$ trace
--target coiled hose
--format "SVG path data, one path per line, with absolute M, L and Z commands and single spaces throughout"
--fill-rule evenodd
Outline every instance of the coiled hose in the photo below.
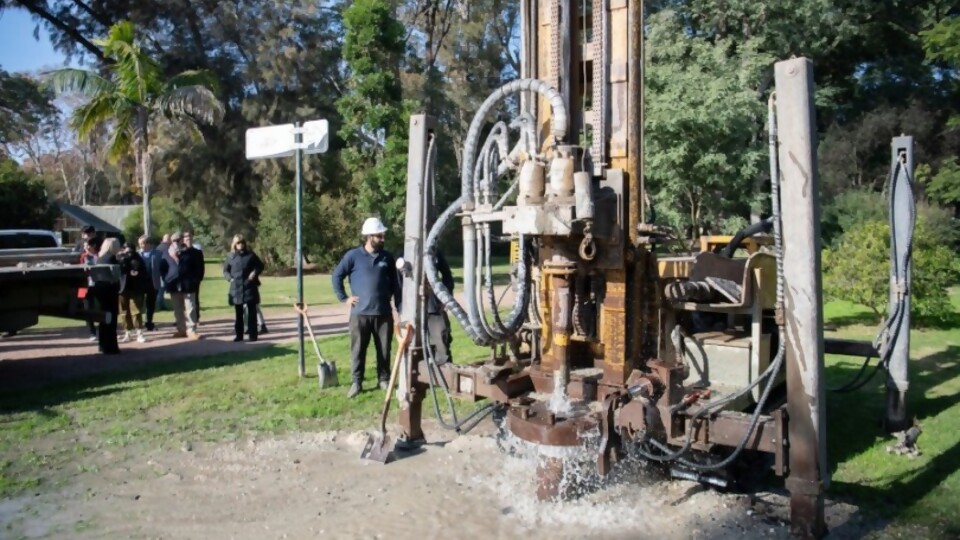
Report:
M 556 141 L 562 141 L 566 134 L 568 118 L 561 94 L 545 82 L 534 79 L 521 79 L 504 85 L 489 96 L 479 108 L 470 126 L 464 146 L 464 158 L 461 171 L 461 196 L 455 201 L 438 217 L 426 239 L 424 260 L 427 279 L 438 300 L 454 317 L 475 344 L 485 346 L 504 341 L 486 332 L 480 319 L 480 310 L 475 296 L 476 284 L 477 231 L 472 223 L 465 223 L 463 228 L 464 242 L 464 284 L 466 309 L 460 305 L 438 277 L 434 257 L 439 237 L 456 213 L 461 210 L 469 212 L 474 208 L 474 170 L 476 158 L 476 147 L 486 116 L 500 101 L 515 93 L 533 91 L 548 99 L 552 109 L 552 133 Z M 516 304 L 508 319 L 506 328 L 518 328 L 524 319 L 530 286 L 522 286 L 519 292 Z M 526 279 L 529 269 L 527 264 L 520 264 L 521 283 L 528 283 Z M 521 260 L 528 260 L 523 252 L 526 248 L 521 244 Z

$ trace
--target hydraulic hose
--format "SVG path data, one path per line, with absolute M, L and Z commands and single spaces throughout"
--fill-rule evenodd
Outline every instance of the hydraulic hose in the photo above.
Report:
M 721 255 L 728 258 L 732 258 L 734 254 L 739 247 L 744 238 L 750 237 L 761 232 L 768 232 L 773 225 L 773 218 L 771 217 L 748 226 L 737 232 L 729 244 L 720 251 Z
M 913 233 L 916 221 L 916 213 L 912 189 L 913 181 L 907 166 L 901 159 L 897 158 L 891 170 L 890 182 L 889 213 L 891 232 L 891 257 L 893 264 L 891 279 L 892 284 L 896 289 L 895 302 L 891 305 L 890 313 L 879 330 L 873 344 L 879 352 L 878 362 L 867 378 L 861 379 L 872 357 L 867 357 L 856 375 L 848 382 L 837 388 L 829 388 L 830 391 L 841 393 L 857 390 L 871 381 L 881 367 L 889 372 L 889 365 L 897 342 L 900 338 L 903 330 L 903 320 L 908 315 L 905 299 L 910 294 L 907 279 L 912 260 Z M 898 222 L 895 217 L 894 207 L 897 196 L 898 177 L 900 172 L 904 174 L 910 199 L 908 221 L 907 245 L 901 257 L 897 259 L 897 230 L 903 224 Z
M 447 383 L 441 372 L 430 344 L 429 333 L 426 323 L 426 305 L 421 311 L 421 340 L 428 366 L 428 380 L 431 392 L 434 411 L 439 424 L 444 428 L 462 434 L 466 433 L 478 425 L 494 409 L 495 404 L 491 403 L 477 408 L 461 420 L 457 419 L 455 406 Z M 440 409 L 437 393 L 438 378 L 445 393 L 447 404 L 451 411 L 452 423 L 446 421 Z
M 665 453 L 661 455 L 648 453 L 641 448 L 637 448 L 638 454 L 655 461 L 675 461 L 687 467 L 705 471 L 721 469 L 732 463 L 742 452 L 757 426 L 764 407 L 776 381 L 776 375 L 782 367 L 786 349 L 784 324 L 778 324 L 779 339 L 777 352 L 773 361 L 764 372 L 747 386 L 734 394 L 708 403 L 691 418 L 684 445 L 678 451 L 673 451 L 667 446 L 654 439 L 649 442 Z M 707 464 L 692 462 L 682 457 L 692 446 L 693 428 L 707 412 L 715 411 L 749 392 L 766 379 L 768 380 L 752 414 L 749 427 L 732 453 L 719 462 Z M 778 133 L 775 110 L 775 98 L 772 94 L 768 101 L 768 123 L 769 161 L 771 172 L 771 195 L 776 265 L 776 310 L 782 313 L 784 302 L 784 292 L 781 208 L 779 187 L 780 181 L 777 142 Z
M 461 196 L 438 217 L 426 240 L 424 264 L 428 281 L 437 298 L 456 319 L 474 343 L 486 346 L 502 341 L 484 331 L 480 316 L 479 306 L 474 295 L 477 285 L 477 231 L 469 217 L 464 218 L 463 231 L 465 308 L 460 305 L 438 277 L 433 257 L 439 236 L 457 212 L 461 210 L 468 212 L 475 207 L 473 174 L 476 160 L 476 147 L 487 114 L 501 101 L 512 94 L 520 92 L 536 92 L 549 100 L 552 108 L 552 135 L 556 141 L 562 141 L 566 135 L 568 120 L 567 113 L 561 94 L 545 82 L 534 79 L 521 79 L 504 85 L 488 97 L 479 108 L 470 126 L 464 146 L 464 157 L 461 172 Z M 524 286 L 519 291 L 516 305 L 506 326 L 520 328 L 515 319 L 522 321 L 530 287 Z M 525 265 L 520 265 L 524 284 L 529 270 Z M 521 251 L 525 250 L 521 243 Z

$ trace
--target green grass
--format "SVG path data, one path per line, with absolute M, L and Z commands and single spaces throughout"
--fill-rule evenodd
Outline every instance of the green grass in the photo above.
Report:
M 340 387 L 319 390 L 315 371 L 302 381 L 297 375 L 296 345 L 275 345 L 238 354 L 234 353 L 151 366 L 133 372 L 111 373 L 0 397 L 0 498 L 42 486 L 55 485 L 99 465 L 93 457 L 106 449 L 175 449 L 192 443 L 236 440 L 256 434 L 375 427 L 384 395 L 382 391 L 372 391 L 376 378 L 371 351 L 366 378 L 368 389 L 351 401 L 345 395 L 349 381 L 349 337 L 343 336 L 322 340 L 323 355 L 337 362 Z M 454 356 L 459 362 L 483 358 L 489 351 L 474 347 L 466 336 L 455 327 Z M 463 403 L 457 410 L 470 411 L 474 405 Z M 432 401 L 427 401 L 425 414 L 432 416 Z M 308 373 L 316 360 L 308 357 Z
M 960 325 L 954 324 L 949 328 L 912 330 L 911 338 L 910 388 L 908 394 L 908 411 L 922 426 L 923 432 L 918 443 L 924 454 L 914 459 L 888 454 L 885 448 L 892 440 L 884 436 L 880 424 L 885 408 L 885 390 L 882 372 L 866 387 L 848 394 L 828 394 L 828 455 L 834 471 L 831 493 L 845 497 L 881 516 L 895 519 L 892 534 L 901 532 L 920 538 L 960 538 L 960 390 Z M 849 304 L 831 303 L 825 310 L 828 320 L 847 324 L 827 335 L 858 339 L 872 339 L 876 331 L 869 311 Z M 850 379 L 859 368 L 862 360 L 828 356 L 826 361 L 828 386 L 837 386 Z M 960 290 L 954 288 L 950 293 L 956 314 L 960 316 Z
M 345 386 L 319 391 L 315 377 L 298 380 L 294 347 L 274 346 L 245 353 L 185 360 L 123 373 L 109 374 L 0 397 L 0 496 L 42 489 L 103 465 L 95 458 L 104 449 L 179 448 L 186 444 L 242 439 L 252 435 L 345 428 L 374 428 L 383 392 L 365 392 L 355 400 L 345 399 Z M 848 394 L 827 394 L 829 460 L 833 474 L 829 496 L 849 499 L 869 515 L 890 519 L 893 524 L 882 535 L 908 535 L 918 538 L 955 538 L 960 536 L 960 402 L 960 327 L 916 329 L 911 335 L 909 411 L 924 426 L 920 444 L 924 455 L 914 459 L 888 454 L 884 447 L 891 442 L 880 427 L 885 401 L 882 373 L 866 387 Z M 871 340 L 875 334 L 875 324 L 869 311 L 847 303 L 828 303 L 825 312 L 832 336 Z M 829 386 L 838 386 L 853 376 L 860 365 L 859 359 L 828 356 L 826 372 Z M 325 339 L 321 345 L 326 355 L 338 361 L 340 381 L 348 381 L 348 337 Z M 473 347 L 455 324 L 455 355 L 459 361 L 486 357 L 487 350 Z M 330 278 L 324 276 L 308 276 L 308 295 L 322 299 Z M 275 295 L 288 294 L 292 278 L 268 278 L 276 283 L 264 286 Z M 960 316 L 960 288 L 949 292 Z M 372 362 L 368 362 L 368 380 L 373 380 Z M 423 414 L 433 416 L 429 400 Z

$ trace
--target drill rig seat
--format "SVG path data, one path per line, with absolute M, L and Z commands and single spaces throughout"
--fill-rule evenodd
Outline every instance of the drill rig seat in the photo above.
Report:
M 710 252 L 703 252 L 696 257 L 685 280 L 672 276 L 674 283 L 700 283 L 700 290 L 711 289 L 712 299 L 706 302 L 683 300 L 671 302 L 665 321 L 665 335 L 680 334 L 680 354 L 676 354 L 675 345 L 669 344 L 671 356 L 683 362 L 689 369 L 684 386 L 707 388 L 720 395 L 731 393 L 745 386 L 766 369 L 770 362 L 771 335 L 763 333 L 763 312 L 774 309 L 776 302 L 776 261 L 772 254 L 757 251 L 746 258 L 732 259 Z M 695 332 L 678 329 L 678 312 L 722 313 L 727 315 L 726 328 Z M 744 396 L 739 405 L 745 407 L 759 397 L 760 388 L 756 387 L 752 393 Z M 721 294 L 715 284 L 726 284 L 727 294 Z M 743 322 L 741 327 L 734 323 L 737 317 Z M 730 283 L 737 290 L 731 293 Z

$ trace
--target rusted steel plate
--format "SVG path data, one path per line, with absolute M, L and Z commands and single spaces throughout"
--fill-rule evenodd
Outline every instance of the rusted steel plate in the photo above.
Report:
M 567 419 L 557 418 L 540 407 L 534 406 L 528 407 L 516 406 L 509 409 L 507 415 L 508 429 L 519 438 L 528 442 L 553 446 L 575 446 L 585 443 L 582 434 L 596 432 L 599 420 L 595 414 L 586 414 Z

